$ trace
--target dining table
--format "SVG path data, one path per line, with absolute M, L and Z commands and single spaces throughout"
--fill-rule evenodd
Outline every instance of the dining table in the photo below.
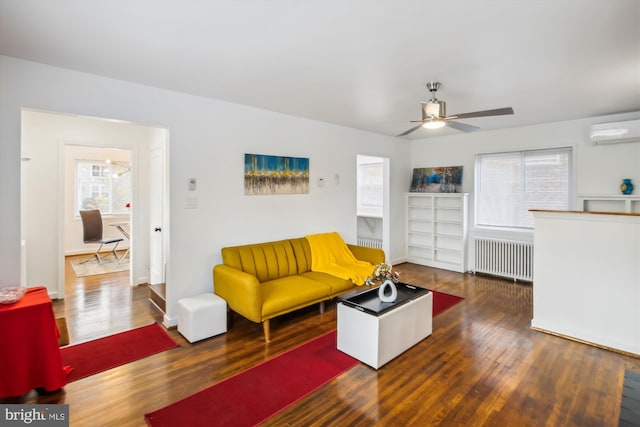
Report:
M 55 318 L 52 301 L 45 286 L 37 286 L 28 288 L 25 294 L 18 302 L 11 304 L 0 304 L 0 338 L 3 348 L 0 352 L 0 397 L 20 396 L 34 389 L 40 392 L 50 392 L 60 389 L 66 385 L 66 373 L 69 371 L 64 368 L 58 341 L 59 331 Z
M 128 240 L 126 241 L 130 242 L 130 234 L 129 232 L 130 222 L 126 221 L 127 222 L 115 222 L 107 224 L 116 228 L 120 231 L 120 233 Z M 130 251 L 130 246 L 128 246 L 125 252 L 120 258 L 118 262 L 121 263 L 125 260 Z

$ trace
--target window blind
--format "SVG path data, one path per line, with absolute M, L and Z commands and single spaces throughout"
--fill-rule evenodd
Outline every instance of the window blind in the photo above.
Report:
M 359 173 L 360 177 L 358 185 L 359 189 L 358 193 L 360 206 L 377 207 L 383 207 L 383 163 L 373 163 L 371 164 L 363 164 L 359 166 Z
M 475 198 L 476 208 L 476 226 L 484 226 L 519 228 L 533 228 L 535 222 L 529 209 L 567 210 L 569 206 L 571 167 L 571 148 L 536 150 L 477 155 L 476 160 Z

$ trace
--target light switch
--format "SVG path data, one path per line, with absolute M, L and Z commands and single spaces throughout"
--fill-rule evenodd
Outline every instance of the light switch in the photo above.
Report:
M 198 198 L 196 197 L 186 197 L 185 202 L 185 209 L 197 209 L 198 207 Z

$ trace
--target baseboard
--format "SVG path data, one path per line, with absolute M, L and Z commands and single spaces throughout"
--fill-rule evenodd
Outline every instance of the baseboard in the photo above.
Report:
M 162 324 L 168 329 L 172 328 L 177 326 L 177 318 L 173 317 L 169 317 L 169 316 L 165 314 L 163 318 L 163 320 Z
M 140 285 L 144 285 L 149 283 L 149 276 L 141 276 L 134 280 L 134 284 L 137 286 Z
M 92 251 L 87 251 L 86 249 L 83 249 L 79 250 L 72 250 L 66 251 L 64 252 L 64 256 L 70 256 L 85 255 L 90 256 L 94 254 L 95 253 L 95 249 Z M 127 246 L 118 246 L 117 252 L 125 251 L 130 248 Z M 100 254 L 107 253 L 111 253 L 111 249 L 107 249 L 100 252 Z
M 608 345 L 593 339 L 589 339 L 581 338 L 572 334 L 555 331 L 549 328 L 542 327 L 533 320 L 530 328 L 533 330 L 566 339 L 588 345 L 632 357 L 636 358 L 640 358 L 640 351 L 632 349 L 630 345 L 612 345 Z

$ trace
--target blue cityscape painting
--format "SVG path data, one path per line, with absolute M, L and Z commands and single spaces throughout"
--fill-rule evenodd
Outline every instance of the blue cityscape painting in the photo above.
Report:
M 461 192 L 462 176 L 463 166 L 453 166 L 451 167 L 440 167 L 418 168 L 414 168 L 413 171 L 410 192 L 427 192 L 456 193 Z
M 244 180 L 245 184 L 245 195 L 301 194 L 305 194 L 309 192 L 309 159 L 305 158 L 252 154 L 245 154 L 245 176 Z

